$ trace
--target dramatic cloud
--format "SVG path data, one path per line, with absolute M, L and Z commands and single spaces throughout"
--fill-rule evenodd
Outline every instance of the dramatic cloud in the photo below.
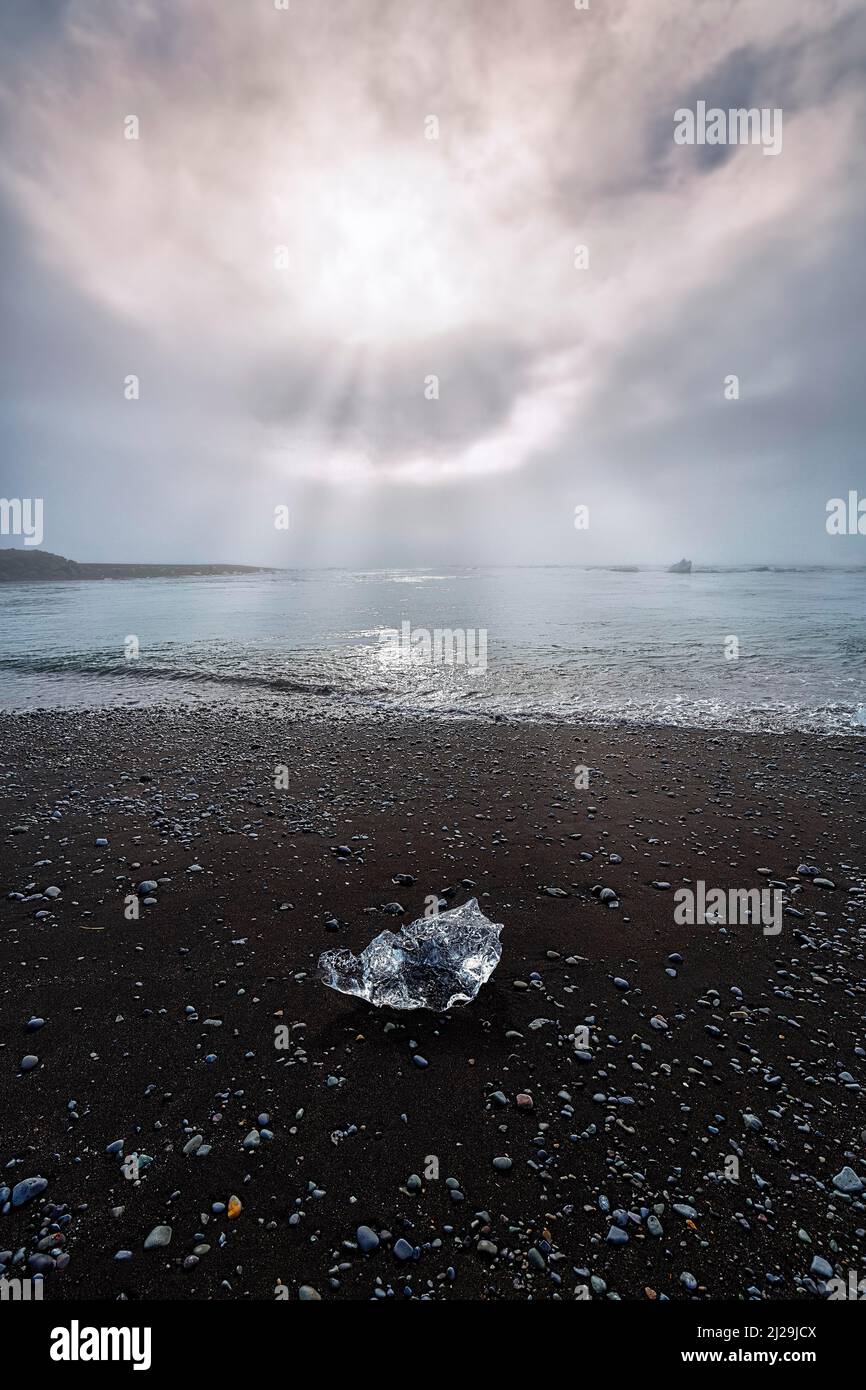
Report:
M 16 271 L 2 308 L 19 350 L 2 383 L 6 449 L 19 493 L 46 495 L 46 545 L 85 557 L 278 559 L 289 563 L 654 560 L 688 548 L 711 559 L 861 559 L 856 541 L 827 543 L 824 501 L 862 482 L 862 395 L 852 366 L 861 340 L 865 27 L 860 0 L 591 1 L 586 11 L 565 0 L 292 0 L 288 12 L 265 0 L 213 5 L 209 0 L 72 0 L 24 7 L 2 21 L 0 186 L 7 263 Z M 783 109 L 783 150 L 770 159 L 756 145 L 675 145 L 674 111 L 697 104 Z M 293 508 L 290 554 L 283 554 L 267 519 L 283 500 Z M 570 522 L 577 501 L 591 505 L 591 529 L 579 537 Z M 126 375 L 139 376 L 140 400 L 123 400 Z M 740 400 L 725 400 L 725 378 L 739 377 Z

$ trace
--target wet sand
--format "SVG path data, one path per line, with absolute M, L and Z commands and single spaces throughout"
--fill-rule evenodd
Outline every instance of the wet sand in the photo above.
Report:
M 1 716 L 0 1188 L 42 1175 L 48 1187 L 0 1216 L 0 1260 L 8 1273 L 45 1272 L 45 1299 L 267 1299 L 313 1289 L 322 1298 L 549 1299 L 822 1298 L 831 1275 L 864 1269 L 866 1080 L 863 740 L 674 731 L 396 722 L 344 725 L 290 721 L 276 709 L 256 715 L 216 709 Z M 359 951 L 377 933 L 422 915 L 426 898 L 445 892 L 449 906 L 476 895 L 487 916 L 504 923 L 502 961 L 473 1004 L 445 1015 L 389 1013 L 326 989 L 313 974 L 320 951 L 342 944 Z M 786 911 L 779 936 L 765 936 L 758 924 L 677 926 L 673 892 L 700 879 L 721 889 L 784 885 Z M 171 1226 L 170 1245 L 142 1248 L 156 1226 Z M 836 886 L 820 888 L 796 870 L 805 861 Z M 593 768 L 588 790 L 574 789 L 575 767 Z M 158 882 L 151 907 L 134 890 L 145 880 Z M 380 1242 L 366 1254 L 357 1243 L 362 1225 Z M 618 907 L 601 902 L 598 887 L 613 888 Z M 587 1046 L 575 1049 L 575 1028 L 588 1028 Z M 833 1187 L 847 1167 L 855 1190 Z

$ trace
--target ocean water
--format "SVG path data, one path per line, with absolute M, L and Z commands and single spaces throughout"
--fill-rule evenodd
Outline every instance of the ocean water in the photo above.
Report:
M 337 718 L 392 713 L 463 717 L 672 724 L 696 727 L 865 733 L 866 720 L 866 571 L 821 569 L 699 570 L 684 576 L 646 568 L 633 572 L 569 567 L 369 571 L 312 570 L 219 577 L 0 584 L 0 708 L 14 710 L 215 702 L 252 703 Z M 472 665 L 448 660 L 448 638 L 437 650 L 436 631 L 464 632 Z M 408 623 L 409 642 L 398 640 Z

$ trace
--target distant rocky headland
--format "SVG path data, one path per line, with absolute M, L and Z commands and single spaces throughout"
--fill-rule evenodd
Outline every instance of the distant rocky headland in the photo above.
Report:
M 263 572 L 268 567 L 219 564 L 138 564 L 116 563 L 80 563 L 59 555 L 38 549 L 0 548 L 0 582 L 161 578 L 174 578 L 190 576 L 212 576 Z

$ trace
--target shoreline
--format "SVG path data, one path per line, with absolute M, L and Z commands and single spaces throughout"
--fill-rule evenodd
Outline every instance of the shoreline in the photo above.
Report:
M 277 1281 L 340 1301 L 412 1293 L 436 1299 L 600 1298 L 819 1298 L 815 1256 L 843 1277 L 864 1264 L 864 1197 L 836 1192 L 831 1179 L 848 1166 L 863 1179 L 864 967 L 863 743 L 849 737 L 400 719 L 330 725 L 278 712 L 202 708 L 53 712 L 18 715 L 0 714 L 3 925 L 0 1100 L 5 1120 L 1 1184 L 44 1175 L 46 1191 L 0 1218 L 0 1246 L 46 1261 L 46 1299 L 273 1299 Z M 487 916 L 504 924 L 502 961 L 472 1004 L 444 1015 L 382 1011 L 327 989 L 313 977 L 319 952 L 345 945 L 358 952 L 377 934 L 422 916 L 427 896 L 450 889 L 449 907 L 475 895 Z M 727 891 L 783 883 L 786 914 L 780 936 L 764 937 L 755 926 L 677 926 L 673 892 L 701 880 Z M 157 882 L 156 901 L 128 921 L 124 908 L 142 880 Z M 115 1144 L 153 1160 L 127 1180 Z M 796 874 L 804 859 L 837 885 L 823 890 Z M 160 1224 L 173 1228 L 169 1246 L 144 1250 L 144 1239 Z M 360 1225 L 379 1237 L 369 1254 L 357 1247 Z M 620 906 L 609 909 L 593 888 L 612 886 Z M 576 766 L 592 769 L 586 790 L 574 788 Z M 242 1202 L 237 1218 L 217 1209 L 234 1195 Z M 575 1027 L 589 1028 L 589 1046 L 575 1050 Z M 289 1028 L 290 1048 L 275 1047 L 277 1027 Z M 276 766 L 286 768 L 287 789 L 274 787 Z
M 856 744 L 866 739 L 866 723 L 847 722 L 837 728 L 769 727 L 760 728 L 729 723 L 707 724 L 664 722 L 642 717 L 628 718 L 621 715 L 546 714 L 535 711 L 524 713 L 456 709 L 396 709 L 359 700 L 357 708 L 348 703 L 327 703 L 328 695 L 285 678 L 298 702 L 292 705 L 289 693 L 264 681 L 235 682 L 214 678 L 212 686 L 231 685 L 233 699 L 224 693 L 192 698 L 187 691 L 181 701 L 162 700 L 107 704 L 0 706 L 0 720 L 131 717 L 183 717 L 203 713 L 220 714 L 318 724 L 386 726 L 415 724 L 436 729 L 468 726 L 555 730 L 609 734 L 620 731 L 638 735 L 676 733 L 692 737 L 839 740 Z M 237 693 L 246 685 L 251 690 L 270 691 L 242 699 Z M 69 682 L 61 670 L 52 675 Z M 208 681 L 199 677 L 199 682 L 206 692 Z

